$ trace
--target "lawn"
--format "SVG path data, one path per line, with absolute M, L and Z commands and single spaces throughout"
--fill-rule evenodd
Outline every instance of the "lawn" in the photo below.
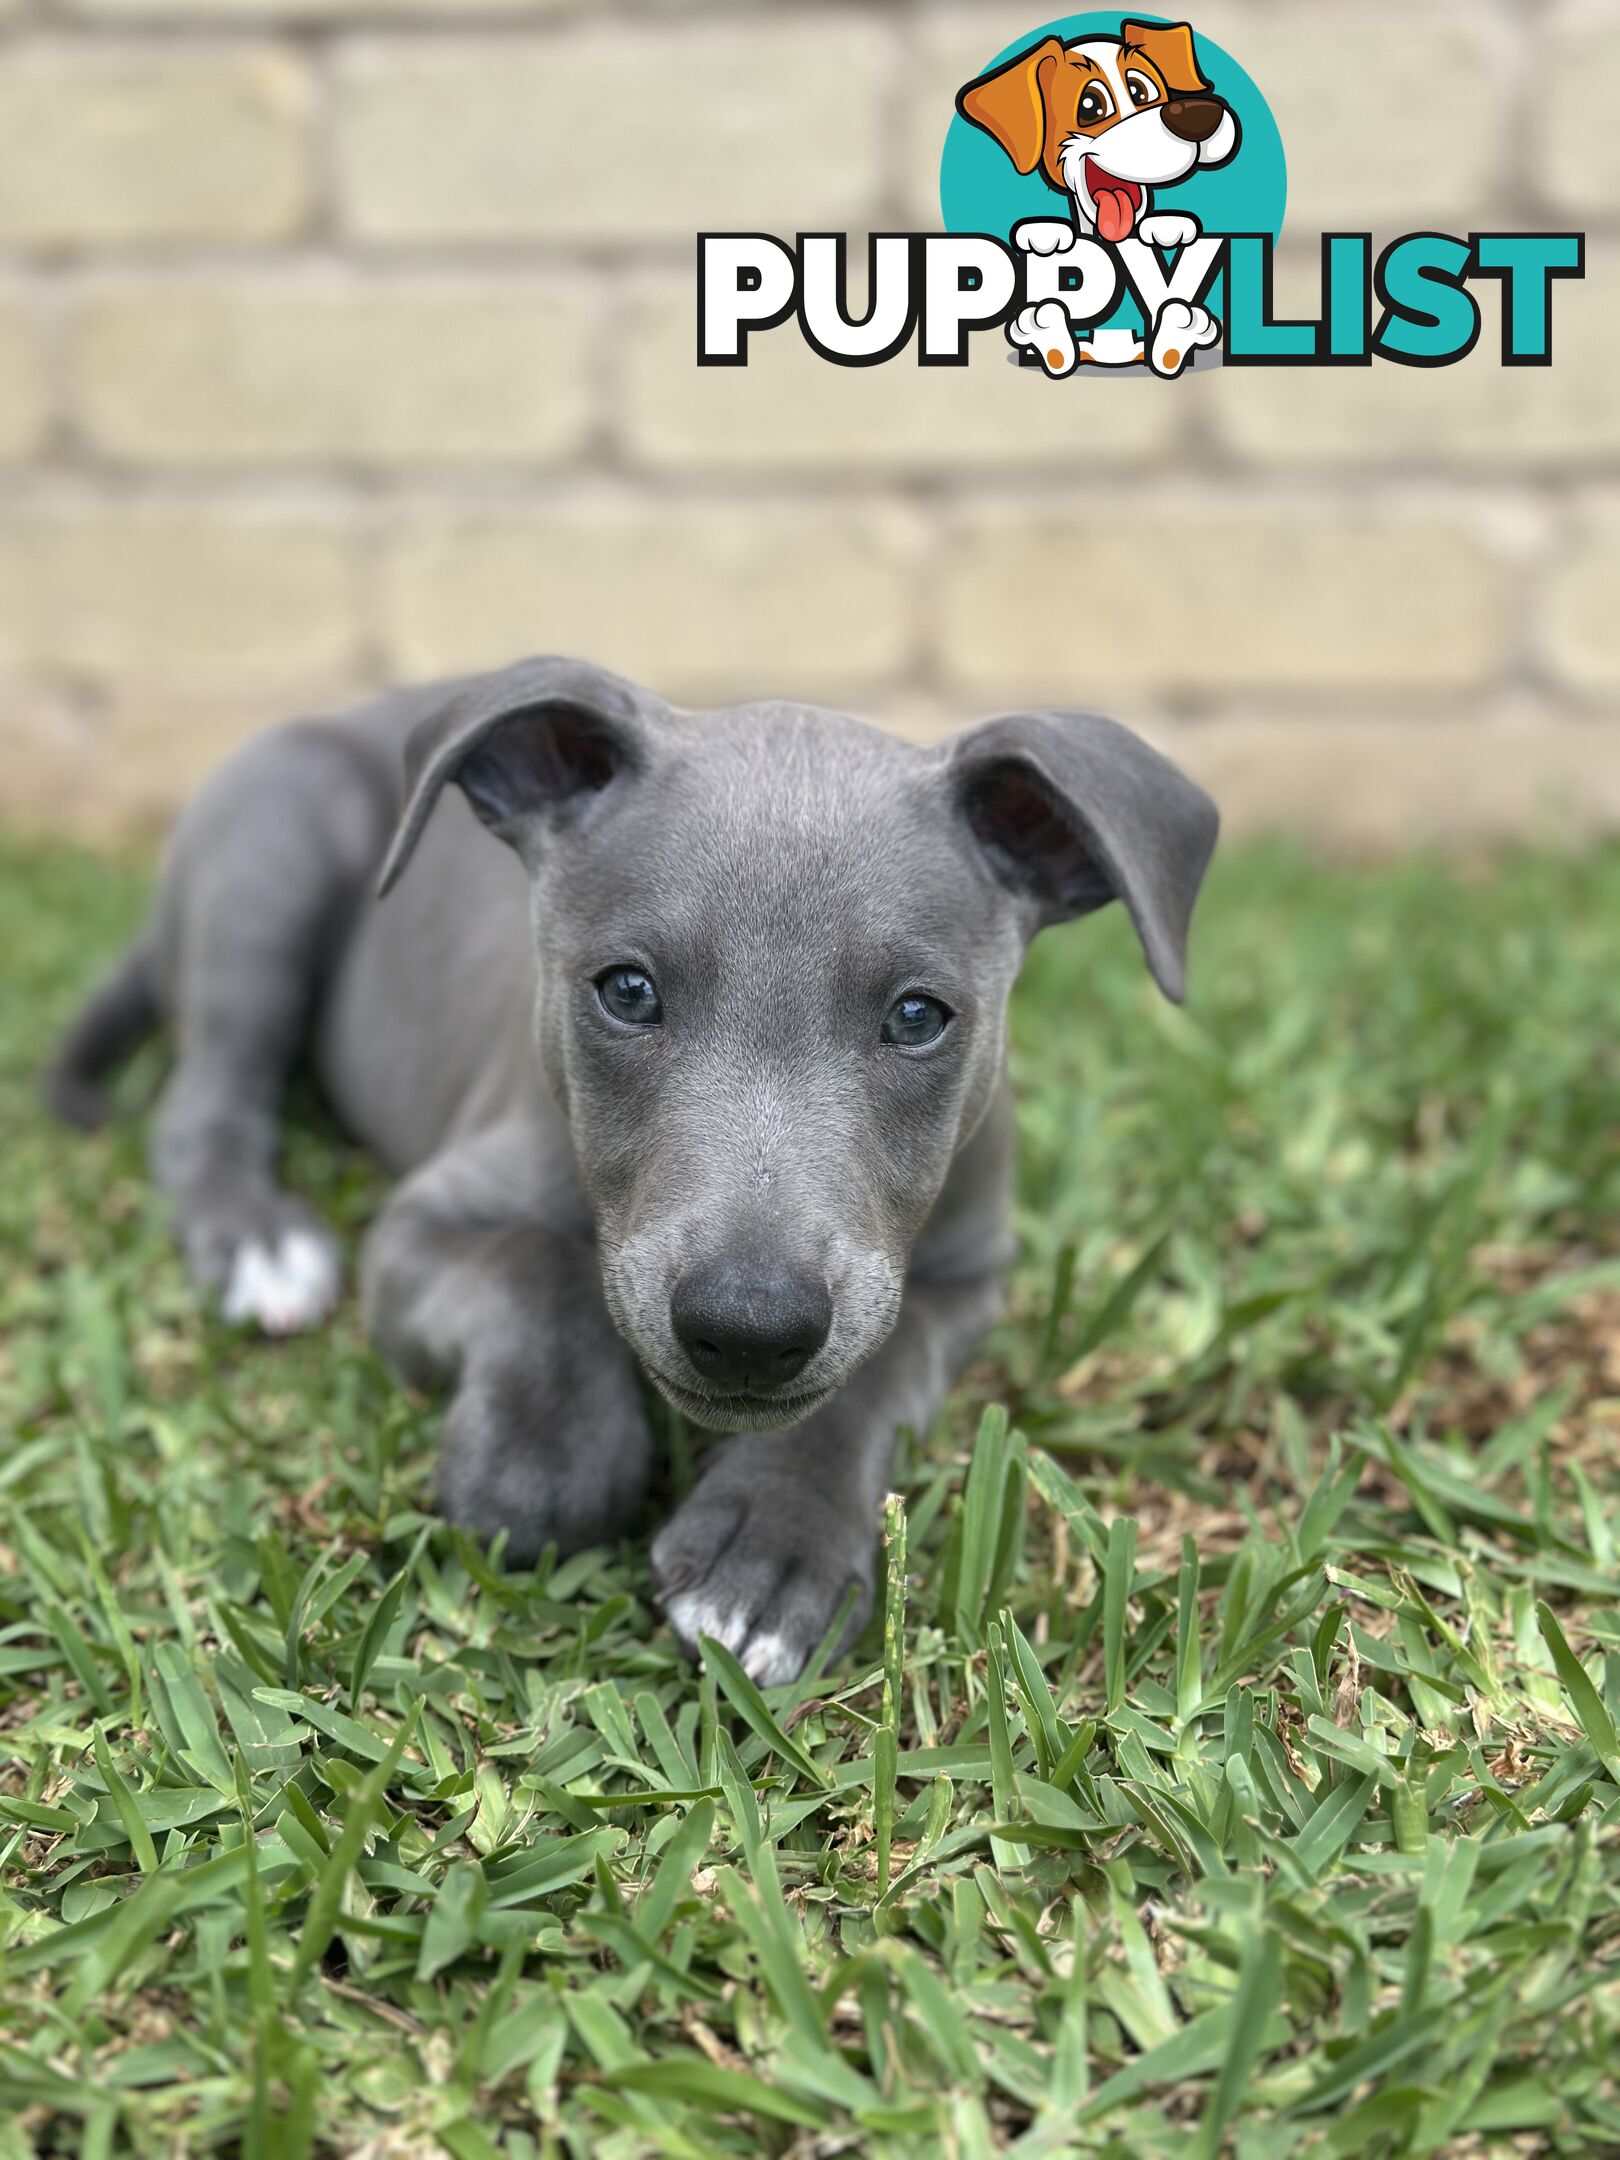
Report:
M 143 867 L 10 843 L 0 864 L 0 2153 L 246 2157 L 813 2154 L 1351 2155 L 1620 2152 L 1620 856 L 1355 871 L 1235 850 L 1219 866 L 1196 932 L 1191 1007 L 1164 1007 L 1112 915 L 1042 940 L 1017 1000 L 1023 1254 L 1008 1322 L 896 1475 L 884 1611 L 852 1661 L 762 1698 L 722 1653 L 700 1676 L 679 1659 L 648 1597 L 644 1544 L 506 1575 L 424 1512 L 436 1411 L 392 1383 L 346 1313 L 323 1337 L 266 1347 L 194 1311 L 143 1176 L 140 1115 L 89 1143 L 52 1132 L 34 1106 L 31 1074 L 51 1031 L 140 911 Z M 312 1111 L 294 1143 L 292 1176 L 354 1234 L 378 1198 L 375 1175 Z M 700 1446 L 673 1432 L 671 1486 L 691 1477 Z

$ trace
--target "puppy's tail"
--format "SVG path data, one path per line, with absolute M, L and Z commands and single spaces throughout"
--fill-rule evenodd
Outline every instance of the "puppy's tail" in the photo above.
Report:
M 149 946 L 144 939 L 132 947 L 96 989 L 63 1036 L 43 1076 L 42 1085 L 47 1104 L 61 1120 L 83 1131 L 93 1130 L 106 1121 L 110 1106 L 102 1084 L 158 1026 L 161 1016 L 152 972 Z

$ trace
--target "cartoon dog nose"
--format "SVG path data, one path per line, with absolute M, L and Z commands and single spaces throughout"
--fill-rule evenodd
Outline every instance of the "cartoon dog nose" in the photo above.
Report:
M 1201 143 L 1210 137 L 1219 126 L 1225 109 L 1219 99 L 1200 97 L 1185 97 L 1168 101 L 1163 108 L 1164 123 L 1174 136 L 1189 143 Z
M 780 1264 L 760 1265 L 723 1260 L 692 1267 L 678 1280 L 671 1301 L 672 1326 L 690 1362 L 706 1382 L 731 1390 L 758 1392 L 786 1383 L 798 1374 L 827 1340 L 832 1320 L 831 1298 L 823 1280 Z

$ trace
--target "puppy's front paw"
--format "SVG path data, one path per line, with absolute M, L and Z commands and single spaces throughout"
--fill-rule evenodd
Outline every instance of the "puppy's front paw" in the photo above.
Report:
M 188 1273 L 196 1285 L 216 1296 L 223 1319 L 234 1325 L 251 1325 L 270 1336 L 285 1336 L 317 1327 L 334 1311 L 342 1291 L 341 1257 L 335 1237 L 314 1212 L 292 1197 L 268 1187 L 263 1193 L 205 1197 L 182 1208 L 180 1230 Z
M 252 1323 L 267 1335 L 289 1335 L 315 1327 L 332 1314 L 341 1291 L 341 1267 L 335 1243 L 323 1233 L 310 1229 L 293 1229 L 283 1233 L 274 1246 L 250 1242 L 236 1250 L 221 1298 L 222 1317 L 233 1324 Z
M 447 1412 L 437 1484 L 437 1506 L 447 1519 L 487 1541 L 505 1532 L 509 1564 L 527 1566 L 551 1543 L 562 1554 L 613 1541 L 634 1528 L 643 1506 L 652 1446 L 629 1367 L 606 1360 L 591 1374 L 573 1373 L 574 1387 L 554 1391 L 546 1374 L 520 1364 L 499 1365 L 464 1376 Z
M 837 1649 L 845 1650 L 864 1624 L 871 1608 L 875 1525 L 855 1520 L 818 1491 L 808 1474 L 784 1463 L 769 1441 L 756 1439 L 732 1446 L 655 1539 L 651 1553 L 655 1590 L 684 1649 L 696 1655 L 702 1635 L 721 1641 L 759 1686 L 777 1686 L 797 1677 L 826 1634 L 853 1585 L 857 1600 Z
M 1166 211 L 1151 214 L 1139 222 L 1138 236 L 1155 247 L 1163 249 L 1182 248 L 1200 236 L 1201 226 L 1196 218 L 1187 213 Z

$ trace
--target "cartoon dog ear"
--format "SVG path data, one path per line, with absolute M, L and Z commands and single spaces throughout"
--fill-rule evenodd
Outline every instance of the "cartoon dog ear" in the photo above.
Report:
M 449 687 L 445 700 L 414 727 L 405 744 L 406 801 L 376 889 L 381 898 L 400 877 L 447 782 L 460 786 L 479 819 L 526 858 L 539 825 L 578 816 L 613 784 L 645 763 L 645 724 L 658 702 L 617 676 L 582 662 L 546 655 Z
M 1186 940 L 1192 910 L 1217 839 L 1219 816 L 1213 801 L 1172 763 L 1123 727 L 1098 715 L 1044 711 L 985 722 L 950 746 L 948 756 L 957 809 L 983 850 L 993 875 L 1025 903 L 1034 930 L 1091 912 L 1117 898 L 1124 902 L 1158 986 L 1173 1003 L 1184 999 Z
M 1040 161 L 1045 145 L 1046 119 L 1045 80 L 1052 64 L 1061 61 L 1065 50 L 1059 38 L 1052 36 L 960 89 L 955 104 L 963 117 L 990 135 L 1006 153 L 1020 174 L 1030 174 Z
M 1120 27 L 1124 47 L 1138 49 L 1158 71 L 1172 96 L 1206 91 L 1210 86 L 1199 69 L 1192 27 L 1186 23 L 1163 25 L 1124 21 Z

